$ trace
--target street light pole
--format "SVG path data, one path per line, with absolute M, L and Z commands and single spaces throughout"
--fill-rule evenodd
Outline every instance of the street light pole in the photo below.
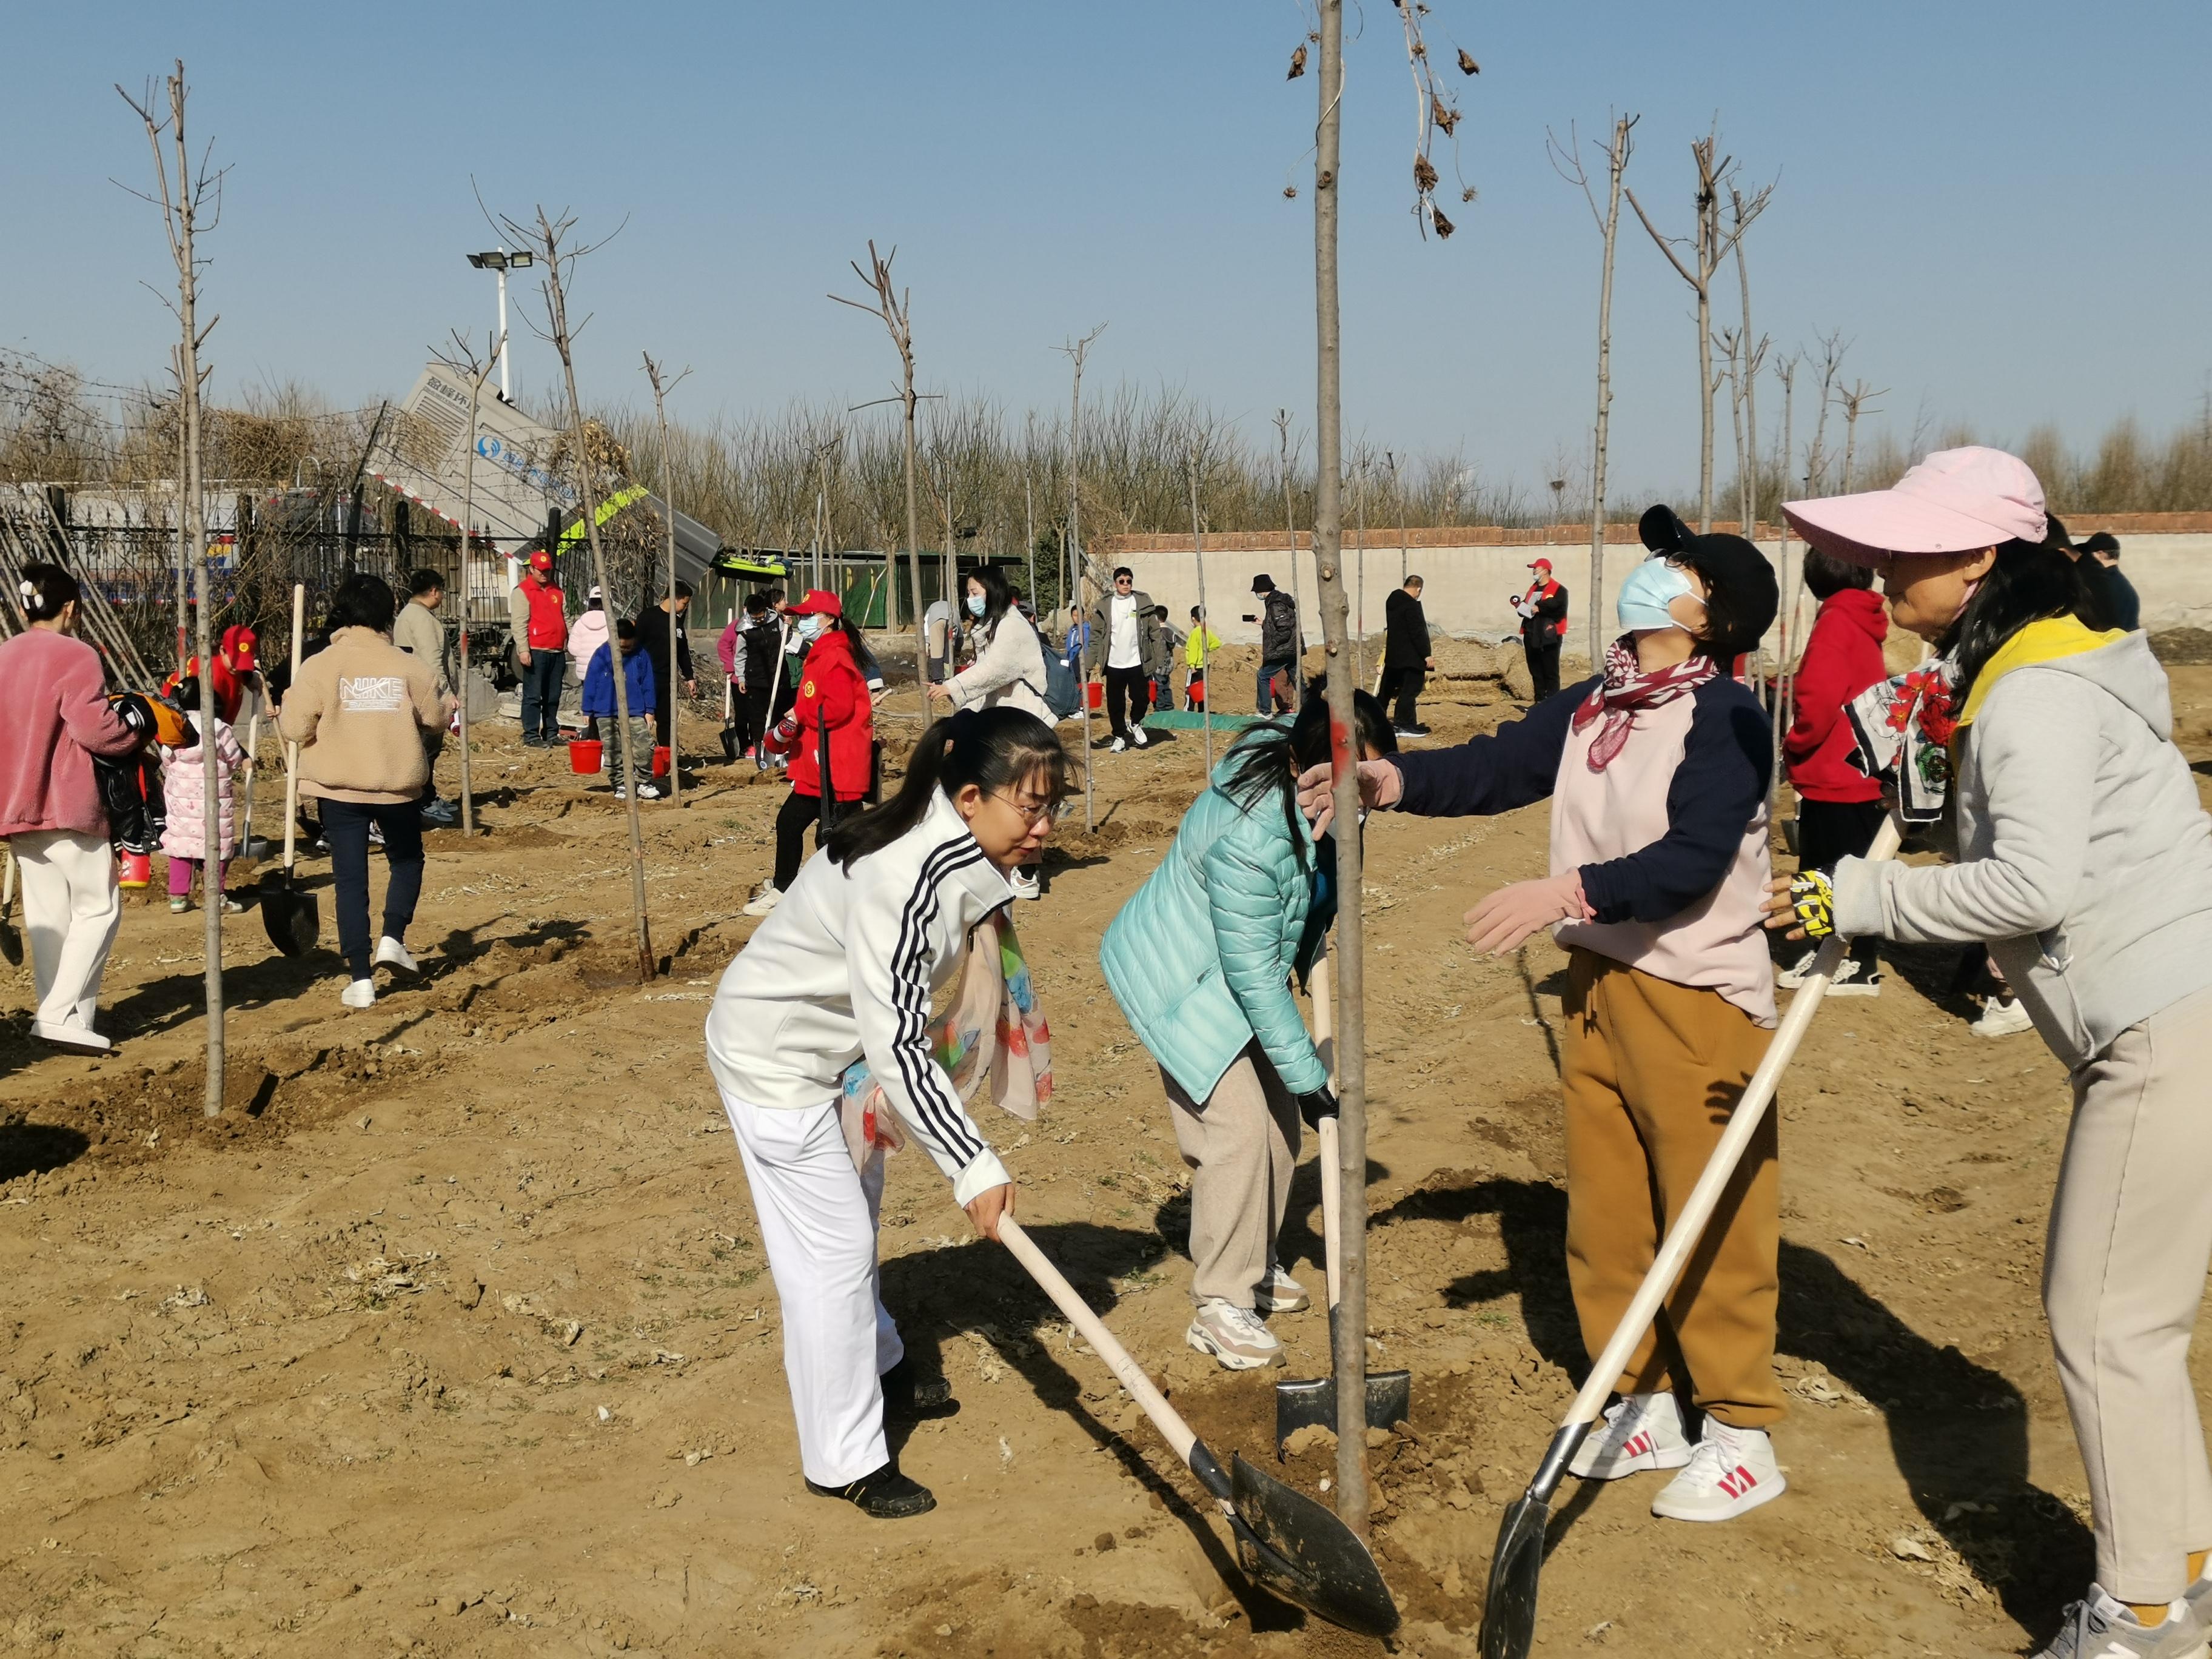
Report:
M 510 252 L 502 248 L 466 256 L 472 267 L 494 270 L 497 280 L 498 330 L 495 355 L 501 380 L 501 400 L 512 403 L 507 345 L 508 337 L 507 277 L 508 270 L 528 268 L 534 264 L 534 254 L 526 249 Z

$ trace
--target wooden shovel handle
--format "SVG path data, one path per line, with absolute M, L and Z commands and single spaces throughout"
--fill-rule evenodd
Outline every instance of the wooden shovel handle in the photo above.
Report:
M 1707 1164 L 1615 1331 L 1564 1419 L 1563 1428 L 1594 1419 L 1663 1299 L 1674 1285 L 1773 1099 L 1781 1074 L 1794 1056 L 1842 960 L 1849 941 L 1832 935 L 1820 944 L 1811 972 L 1796 993 Z M 1901 837 L 1894 817 L 1886 819 L 1866 857 L 1870 862 L 1893 858 Z
M 1319 1144 L 1318 1158 L 1323 1212 L 1324 1249 L 1328 1307 L 1333 1310 L 1340 1301 L 1341 1174 L 1336 1119 L 1324 1119 L 1317 1131 Z M 1314 965 L 1311 980 L 1317 1050 L 1333 1085 L 1335 1082 L 1333 994 L 1329 957 L 1325 952 Z
M 285 747 L 287 763 L 283 866 L 288 874 L 294 867 L 296 819 L 298 756 L 299 745 L 288 741 Z M 295 694 L 301 658 L 304 610 L 304 584 L 295 584 L 293 592 L 290 659 L 291 680 L 287 688 L 287 696 Z
M 1011 1216 L 1002 1216 L 999 1224 L 1000 1238 L 1108 1365 L 1152 1421 L 1180 1460 L 1188 1465 L 1196 1436 L 1146 1374 L 1063 1276 Z

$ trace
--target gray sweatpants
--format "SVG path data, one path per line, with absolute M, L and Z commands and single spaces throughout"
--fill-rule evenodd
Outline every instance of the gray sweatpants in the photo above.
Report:
M 1295 1103 L 1255 1040 L 1243 1051 L 1204 1103 L 1195 1103 L 1163 1067 L 1178 1148 L 1192 1172 L 1190 1249 L 1194 1268 L 1190 1293 L 1194 1304 L 1216 1298 L 1251 1311 L 1258 1285 L 1276 1258 L 1276 1243 L 1285 1214 L 1303 1125 Z
M 2212 990 L 2200 991 L 2129 1029 L 2074 1077 L 2075 1112 L 2051 1217 L 2043 1293 L 2061 1378 L 2087 1473 L 2094 1514 L 2097 1580 L 2115 1598 L 2138 1604 L 2171 1601 L 2185 1589 L 2186 1553 L 2212 1547 L 2212 1476 L 2187 1358 L 2212 1251 Z

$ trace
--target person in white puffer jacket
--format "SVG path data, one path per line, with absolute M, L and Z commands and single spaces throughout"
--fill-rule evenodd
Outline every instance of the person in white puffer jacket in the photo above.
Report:
M 915 1516 L 934 1506 L 932 1493 L 902 1473 L 886 1449 L 884 1418 L 951 1409 L 945 1383 L 914 1377 L 895 1323 L 879 1300 L 876 1230 L 884 1175 L 882 1147 L 845 1126 L 847 1069 L 863 1060 L 899 1121 L 953 1183 L 954 1196 L 987 1238 L 1013 1207 L 1013 1184 L 931 1048 L 932 995 L 954 975 L 969 930 L 1013 897 L 1007 874 L 1039 852 L 1066 785 L 1067 757 L 1048 726 L 1022 710 L 966 710 L 932 725 L 916 746 L 896 796 L 838 823 L 721 977 L 706 1025 L 707 1054 L 744 1163 L 784 1321 L 785 1355 L 806 1485 L 816 1495 L 844 1498 L 879 1519 Z
M 1033 714 L 1049 727 L 1057 723 L 1046 696 L 1047 676 L 1043 645 L 1033 622 L 1012 605 L 1012 592 L 1003 571 L 986 565 L 969 574 L 965 585 L 965 611 L 984 641 L 975 662 L 967 669 L 929 688 L 933 704 L 940 708 L 1013 707 Z M 1034 866 L 1013 871 L 1009 879 L 1017 899 L 1036 900 L 1042 896 L 1041 868 Z

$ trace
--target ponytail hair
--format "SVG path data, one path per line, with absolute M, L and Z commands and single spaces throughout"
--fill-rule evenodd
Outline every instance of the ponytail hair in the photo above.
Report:
M 2062 550 L 2046 544 L 2015 539 L 1997 545 L 1994 563 L 1936 648 L 1954 665 L 1952 707 L 1962 709 L 1979 674 L 1996 652 L 2021 629 L 2033 621 L 2073 616 L 2090 628 L 2101 630 L 2111 626 L 2074 561 Z
M 1069 759 L 1053 730 L 1034 714 L 1006 704 L 988 708 L 964 709 L 933 723 L 924 733 L 908 760 L 903 781 L 898 793 L 879 805 L 836 823 L 823 843 L 830 860 L 848 874 L 854 863 L 892 844 L 922 823 L 935 794 L 951 799 L 971 783 L 988 793 L 1029 783 L 1056 804 L 1068 789 Z
M 59 564 L 40 562 L 26 564 L 22 568 L 17 596 L 27 621 L 33 623 L 52 622 L 59 617 L 65 606 L 81 602 L 81 589 L 76 579 Z
M 1301 869 L 1307 866 L 1309 840 L 1297 799 L 1297 775 L 1331 759 L 1330 714 L 1324 696 L 1328 677 L 1322 675 L 1310 681 L 1296 718 L 1286 726 L 1279 721 L 1262 726 L 1235 746 L 1227 763 L 1223 791 L 1248 811 L 1273 795 L 1278 797 Z M 1370 750 L 1380 755 L 1396 752 L 1395 732 L 1380 700 L 1362 689 L 1354 689 L 1355 756 L 1362 759 Z

